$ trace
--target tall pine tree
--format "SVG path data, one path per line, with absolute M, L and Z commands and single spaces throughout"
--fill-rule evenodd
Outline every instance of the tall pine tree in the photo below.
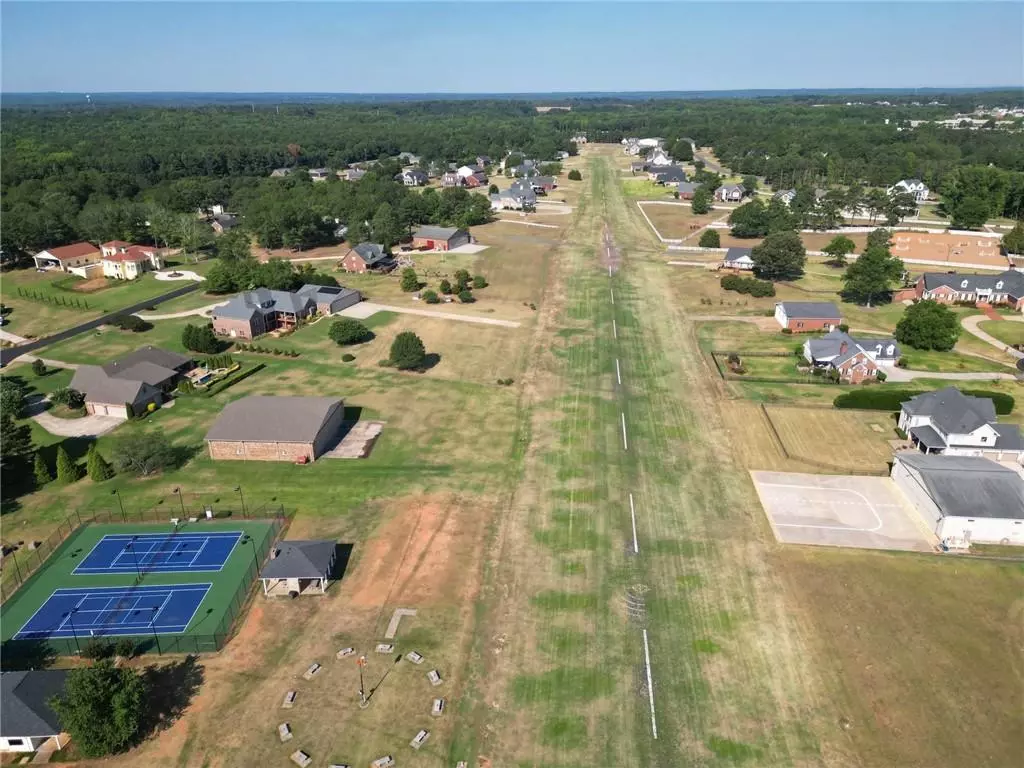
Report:
M 41 454 L 36 453 L 34 459 L 33 472 L 37 487 L 41 487 L 46 484 L 52 481 L 53 477 L 46 463 Z
M 79 480 L 79 472 L 78 467 L 69 455 L 63 445 L 58 447 L 56 460 L 57 478 L 60 483 L 71 483 Z
M 102 482 L 109 479 L 114 476 L 114 471 L 112 467 L 104 458 L 97 449 L 94 442 L 88 449 L 86 460 L 87 471 L 89 478 L 95 482 Z

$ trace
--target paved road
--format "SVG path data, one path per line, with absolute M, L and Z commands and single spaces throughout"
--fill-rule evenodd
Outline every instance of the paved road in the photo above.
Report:
M 364 319 L 380 311 L 385 311 L 465 322 L 514 328 L 518 328 L 522 325 L 519 322 L 479 316 L 479 315 L 458 314 L 380 304 L 365 301 L 343 310 L 336 314 Z
M 979 323 L 991 319 L 983 314 L 979 314 L 966 317 L 962 319 L 962 326 L 970 333 L 985 342 L 1005 352 L 1018 359 L 1024 359 L 1024 352 L 1019 351 L 1007 345 L 984 331 L 979 327 Z M 1002 317 L 999 319 L 1015 322 L 1024 322 L 1024 317 Z
M 5 366 L 14 360 L 26 354 L 75 336 L 109 322 L 114 317 L 125 314 L 131 314 L 144 309 L 187 294 L 197 289 L 201 283 L 190 282 L 189 284 L 176 288 L 163 295 L 142 301 L 130 306 L 106 314 L 41 339 L 34 340 L 16 347 L 0 349 L 0 367 Z

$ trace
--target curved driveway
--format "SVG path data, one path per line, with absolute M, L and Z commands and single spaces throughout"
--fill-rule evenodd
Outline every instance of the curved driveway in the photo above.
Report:
M 991 319 L 987 316 L 983 314 L 979 314 L 966 317 L 962 319 L 962 326 L 970 333 L 985 342 L 1018 359 L 1024 359 L 1024 352 L 1016 350 L 982 330 L 979 327 L 980 322 Z M 999 319 L 1014 322 L 1024 322 L 1024 317 L 1002 317 Z

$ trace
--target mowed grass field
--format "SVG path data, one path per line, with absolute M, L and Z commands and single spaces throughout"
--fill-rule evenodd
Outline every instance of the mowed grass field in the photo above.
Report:
M 728 216 L 729 209 L 716 209 L 706 214 L 694 214 L 689 202 L 675 201 L 676 204 L 656 204 L 642 205 L 642 209 L 662 237 L 674 239 L 688 238 L 693 235 L 694 245 L 700 234 L 699 230 L 712 222 Z M 684 258 L 689 258 L 691 254 L 686 254 Z M 719 233 L 724 234 L 728 230 L 724 230 Z
M 174 282 L 158 281 L 150 273 L 130 282 L 108 279 L 87 280 L 63 272 L 49 271 L 41 273 L 32 268 L 6 271 L 0 284 L 0 299 L 13 310 L 7 316 L 9 324 L 4 327 L 7 331 L 26 337 L 40 337 L 98 316 L 169 292 L 183 284 Z M 35 294 L 59 303 L 32 299 L 25 295 L 19 295 L 19 289 L 26 294 Z M 208 264 L 186 265 L 188 269 L 203 271 Z M 72 306 L 77 300 L 81 307 Z
M 885 472 L 893 454 L 887 440 L 896 438 L 892 416 L 884 412 L 870 413 L 835 410 L 766 406 L 764 410 L 789 456 L 806 463 L 837 471 L 872 471 Z
M 993 320 L 983 321 L 979 324 L 980 329 L 1006 344 L 1011 345 L 1019 345 L 1024 344 L 1024 323 L 1005 320 L 994 321 Z

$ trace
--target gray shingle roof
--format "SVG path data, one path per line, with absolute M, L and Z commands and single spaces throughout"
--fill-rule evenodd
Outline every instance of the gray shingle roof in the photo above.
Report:
M 177 369 L 187 365 L 192 361 L 190 357 L 176 352 L 153 346 L 148 345 L 139 348 L 113 362 L 103 366 L 110 374 L 115 372 L 108 367 L 118 367 L 125 368 L 140 362 L 149 362 L 165 368 Z
M 677 184 L 677 189 L 680 194 L 689 193 L 695 193 L 698 185 L 692 182 L 684 181 Z
M 277 312 L 287 312 L 297 314 L 305 312 L 311 303 L 311 299 L 292 292 L 275 290 L 264 288 L 259 288 L 252 291 L 247 291 L 234 296 L 224 305 L 213 310 L 213 318 L 222 317 L 249 320 L 255 313 L 266 314 Z
M 446 241 L 458 234 L 461 230 L 457 228 L 425 225 L 416 229 L 413 236 L 416 238 L 422 238 L 434 240 L 442 240 Z
M 839 311 L 835 304 L 828 302 L 779 302 L 783 307 L 788 318 L 823 319 L 829 319 L 840 320 L 841 316 Z
M 684 170 L 676 166 L 666 166 L 661 168 L 651 169 L 651 173 L 655 174 L 657 179 L 665 183 L 671 183 L 684 182 L 688 179 Z
M 50 698 L 63 693 L 67 670 L 4 671 L 0 676 L 0 710 L 2 714 L 0 721 L 0 736 L 7 738 L 47 737 L 59 734 L 62 729 L 57 715 L 47 703 Z
M 807 342 L 812 358 L 816 360 L 830 360 L 835 357 L 837 363 L 844 361 L 859 351 L 863 351 L 875 354 L 874 360 L 895 360 L 901 356 L 901 351 L 895 339 L 889 338 L 870 339 L 853 337 L 848 334 L 838 330 L 834 330 L 820 338 L 811 339 Z M 844 341 L 847 346 L 846 354 L 840 353 Z M 892 354 L 888 353 L 889 347 L 893 349 Z
M 362 242 L 356 245 L 352 250 L 369 266 L 385 261 L 389 258 L 385 252 L 385 246 L 377 243 Z
M 151 391 L 152 387 L 142 381 L 109 376 L 100 366 L 80 365 L 76 370 L 69 387 L 83 394 L 88 402 L 111 404 L 135 403 Z
M 927 492 L 944 516 L 949 516 L 1024 519 L 1024 479 L 1014 470 L 983 458 L 902 452 L 897 454 L 897 459 L 918 473 Z
M 746 257 L 751 257 L 752 252 L 752 248 L 746 247 L 729 247 L 724 258 L 724 262 L 732 262 L 737 261 Z
M 315 284 L 306 284 L 298 289 L 297 294 L 304 296 L 308 296 L 318 303 L 325 302 L 332 302 L 359 292 L 352 289 L 343 287 L 324 286 Z
M 260 578 L 315 578 L 329 576 L 336 552 L 336 542 L 330 540 L 280 541 L 274 548 L 278 554 L 269 560 L 260 572 Z
M 925 290 L 932 290 L 943 286 L 964 292 L 975 292 L 979 290 L 989 290 L 997 292 L 1004 292 L 1016 298 L 1024 297 L 1024 273 L 1014 270 L 1009 270 L 997 275 L 951 273 L 927 273 L 923 274 Z M 1003 285 L 999 288 L 995 288 L 998 283 Z M 963 285 L 966 280 L 967 286 Z
M 335 397 L 298 397 L 254 395 L 230 402 L 221 412 L 205 436 L 206 440 L 261 442 L 275 442 L 312 443 L 323 426 L 336 410 L 343 407 L 342 401 Z
M 993 400 L 965 395 L 954 387 L 947 387 L 942 389 L 917 395 L 902 404 L 902 409 L 914 416 L 929 416 L 932 422 L 946 433 L 967 434 L 986 424 L 993 423 L 997 420 Z

